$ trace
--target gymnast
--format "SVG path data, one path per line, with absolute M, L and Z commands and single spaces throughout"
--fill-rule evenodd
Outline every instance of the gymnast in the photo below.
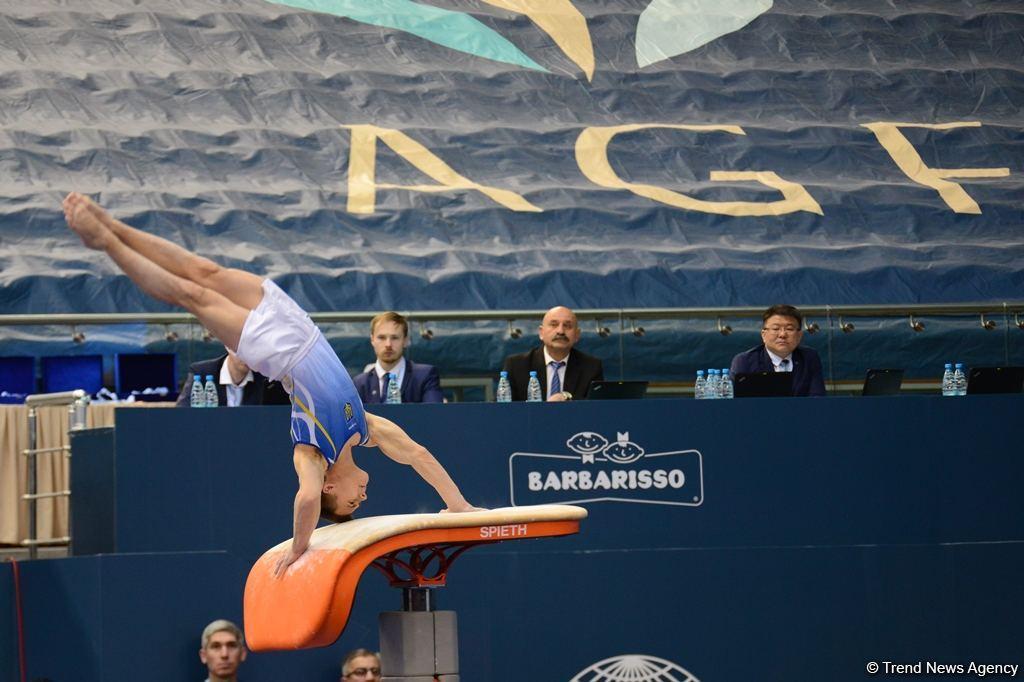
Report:
M 293 537 L 289 551 L 280 557 L 273 573 L 279 577 L 306 551 L 319 516 L 335 522 L 345 522 L 367 497 L 368 474 L 355 464 L 351 449 L 357 445 L 376 447 L 393 460 L 410 466 L 439 493 L 449 512 L 475 511 L 443 467 L 426 448 L 412 440 L 397 424 L 365 411 L 347 370 L 307 313 L 270 279 L 219 265 L 166 240 L 127 226 L 82 194 L 72 192 L 62 201 L 66 222 L 88 248 L 104 251 L 141 290 L 156 299 L 184 308 L 197 317 L 206 328 L 253 369 L 282 384 L 291 396 L 291 435 L 294 446 L 293 461 L 299 482 L 295 499 Z

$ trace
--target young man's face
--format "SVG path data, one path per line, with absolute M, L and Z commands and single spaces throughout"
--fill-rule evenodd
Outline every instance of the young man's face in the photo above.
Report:
M 355 468 L 351 473 L 342 477 L 335 481 L 325 484 L 323 492 L 333 495 L 335 499 L 335 514 L 346 515 L 353 513 L 367 497 L 367 491 L 369 476 L 365 471 Z
M 378 323 L 371 333 L 371 343 L 378 361 L 383 365 L 392 365 L 400 360 L 407 344 L 407 337 L 398 323 L 387 321 L 383 321 Z
M 210 675 L 222 679 L 230 679 L 234 678 L 241 663 L 246 657 L 246 651 L 233 632 L 225 630 L 214 633 L 210 638 L 206 647 L 200 650 L 199 654 L 202 662 L 207 665 Z
M 791 317 L 779 315 L 773 315 L 764 322 L 761 334 L 766 348 L 782 358 L 788 357 L 799 344 L 802 337 L 802 330 L 797 320 Z

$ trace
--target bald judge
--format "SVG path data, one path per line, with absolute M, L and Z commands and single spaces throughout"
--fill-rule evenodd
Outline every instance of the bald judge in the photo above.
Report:
M 545 399 L 552 402 L 586 398 L 592 381 L 603 380 L 603 368 L 601 360 L 578 350 L 574 347 L 580 338 L 580 330 L 575 313 L 567 307 L 558 306 L 551 309 L 546 313 L 539 327 L 539 338 L 542 344 L 525 353 L 507 356 L 502 369 L 507 371 L 514 401 L 526 400 L 530 371 L 536 371 Z

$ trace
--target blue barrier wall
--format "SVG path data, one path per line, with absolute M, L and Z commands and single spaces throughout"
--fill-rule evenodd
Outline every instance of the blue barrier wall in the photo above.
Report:
M 623 654 L 644 654 L 672 661 L 701 680 L 862 680 L 868 661 L 1021 663 L 1024 548 L 1024 465 L 1009 438 L 1024 401 L 1021 396 L 972 396 L 956 400 L 924 397 L 710 401 L 674 400 L 543 405 L 404 405 L 373 408 L 399 422 L 443 459 L 472 502 L 489 507 L 600 496 L 632 499 L 585 503 L 591 513 L 578 536 L 477 548 L 457 562 L 439 602 L 459 612 L 463 680 L 567 680 L 597 661 Z M 294 478 L 288 450 L 286 408 L 226 410 L 122 410 L 117 414 L 115 512 L 117 555 L 23 564 L 30 675 L 79 680 L 113 679 L 145 664 L 176 680 L 199 676 L 195 639 L 207 619 L 239 616 L 243 578 L 254 557 L 289 535 Z M 338 643 L 324 650 L 252 655 L 243 669 L 246 680 L 331 679 L 332 667 L 348 648 L 376 644 L 376 612 L 398 608 L 399 596 L 374 571 L 363 579 L 350 624 Z M 437 510 L 441 501 L 410 471 L 366 449 L 357 460 L 371 475 L 370 498 L 360 512 L 370 515 Z M 531 473 L 546 483 L 585 471 L 623 483 L 613 490 L 530 490 Z M 641 486 L 643 471 L 663 471 L 679 486 Z M 10 613 L 9 566 L 0 573 L 0 614 Z M 128 652 L 115 643 L 120 625 L 135 620 Z M 3 647 L 0 671 L 12 669 L 13 645 Z M 54 633 L 64 642 L 59 653 L 48 642 Z

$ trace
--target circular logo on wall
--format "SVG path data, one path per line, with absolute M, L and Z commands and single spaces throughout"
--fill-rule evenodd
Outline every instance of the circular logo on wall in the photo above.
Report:
M 699 682 L 698 678 L 671 661 L 651 656 L 633 654 L 607 658 L 590 666 L 576 675 L 570 682 Z

